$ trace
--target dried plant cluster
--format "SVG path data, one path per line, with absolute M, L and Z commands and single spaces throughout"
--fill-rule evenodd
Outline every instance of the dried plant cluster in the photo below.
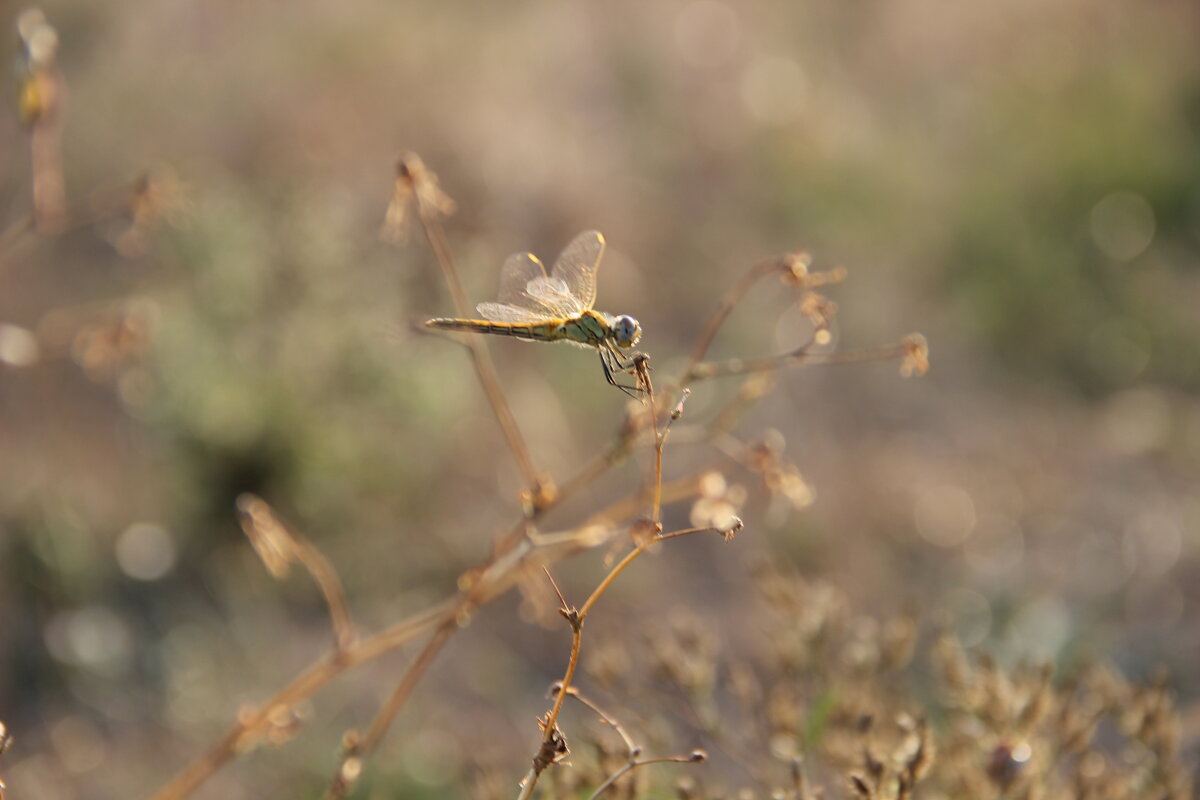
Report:
M 905 615 L 882 621 L 855 615 L 843 594 L 827 583 L 763 567 L 758 582 L 757 635 L 751 647 L 727 648 L 728 635 L 697 614 L 675 614 L 626 639 L 600 643 L 586 673 L 597 690 L 615 698 L 611 707 L 630 729 L 653 732 L 653 741 L 703 741 L 722 770 L 708 780 L 695 771 L 675 776 L 649 771 L 627 781 L 612 796 L 675 796 L 684 800 L 707 798 L 786 798 L 855 797 L 874 800 L 910 798 L 1179 799 L 1191 797 L 1191 778 L 1180 756 L 1180 720 L 1162 680 L 1133 686 L 1108 667 L 1093 665 L 1068 676 L 1056 676 L 1050 664 L 1021 663 L 1005 669 L 986 656 L 970 658 L 954 635 L 920 628 L 918 621 Z M 627 735 L 614 736 L 607 712 L 597 712 L 602 723 L 593 726 L 573 770 L 555 773 L 553 797 L 583 797 L 628 757 Z M 478 797 L 507 797 L 495 775 L 479 775 Z
M 707 535 L 715 547 L 740 532 L 745 480 L 757 480 L 781 513 L 807 508 L 815 495 L 775 431 L 747 441 L 733 434 L 741 415 L 772 390 L 779 370 L 806 365 L 896 360 L 902 376 L 922 375 L 929 367 L 927 345 L 918 333 L 883 347 L 857 351 L 830 350 L 837 306 L 824 292 L 847 277 L 845 269 L 813 270 L 810 255 L 796 251 L 752 264 L 719 303 L 677 376 L 657 375 L 649 355 L 638 354 L 629 369 L 641 399 L 629 403 L 607 449 L 565 479 L 540 468 L 516 421 L 484 341 L 474 336 L 461 339 L 524 484 L 510 528 L 442 601 L 374 632 L 357 625 L 334 564 L 260 497 L 243 493 L 236 509 L 243 530 L 269 572 L 281 580 L 294 565 L 309 573 L 330 614 L 331 648 L 261 703 L 230 711 L 229 729 L 152 796 L 159 800 L 189 797 L 228 762 L 263 746 L 284 746 L 308 719 L 310 698 L 335 679 L 392 651 L 411 647 L 411 660 L 371 719 L 343 735 L 340 759 L 330 765 L 326 798 L 346 797 L 370 770 L 372 757 L 448 641 L 468 627 L 478 609 L 516 588 L 533 604 L 549 598 L 571 634 L 562 673 L 536 723 L 528 763 L 477 775 L 477 796 L 632 797 L 673 792 L 680 798 L 845 796 L 887 800 L 917 797 L 1095 798 L 1165 800 L 1190 796 L 1189 779 L 1179 757 L 1179 724 L 1164 682 L 1134 687 L 1102 667 L 1059 682 L 1045 665 L 1005 669 L 987 659 L 970 660 L 953 638 L 942 634 L 932 643 L 932 671 L 913 661 L 923 634 L 918 620 L 903 616 L 881 622 L 855 616 L 835 587 L 766 569 L 760 575 L 762 646 L 755 652 L 732 651 L 712 621 L 686 615 L 657 620 L 630 640 L 591 641 L 585 634 L 587 617 L 642 555 L 675 547 L 679 538 Z M 182 209 L 178 183 L 163 170 L 102 198 L 87 215 L 70 211 L 62 185 L 60 142 L 64 85 L 54 63 L 58 37 L 38 13 L 20 19 L 22 58 L 21 114 L 31 131 L 32 214 L 4 233 L 0 251 L 115 217 L 124 221 L 111 243 L 125 257 L 146 252 L 156 226 Z M 142 358 L 154 333 L 153 313 L 132 305 L 103 319 L 62 313 L 44 328 L 32 353 L 69 354 L 95 381 L 119 384 L 123 364 Z M 381 238 L 405 245 L 414 226 L 423 234 L 461 317 L 468 304 L 442 221 L 457 208 L 420 157 L 401 156 Z M 807 337 L 782 354 L 721 360 L 707 357 L 724 323 L 754 284 L 780 280 L 810 328 Z M 543 531 L 545 512 L 587 492 L 604 473 L 630 461 L 642 464 L 645 477 L 635 491 L 592 510 L 565 530 Z M 609 566 L 600 583 L 584 590 L 557 583 L 552 567 L 583 553 L 602 554 Z M 687 415 L 686 400 L 713 378 L 741 379 L 730 400 L 698 420 Z M 709 445 L 707 458 L 691 458 L 679 477 L 663 479 L 675 439 Z M 711 761 L 729 768 L 711 779 L 651 767 Z M 563 722 L 566 704 L 578 704 L 593 721 L 576 732 Z M 690 528 L 664 528 L 665 506 L 689 508 Z M 0 723 L 0 756 L 11 741 Z M 613 699 L 597 701 L 590 684 Z M 915 678 L 933 673 L 932 689 Z M 702 740 L 705 750 L 679 744 Z

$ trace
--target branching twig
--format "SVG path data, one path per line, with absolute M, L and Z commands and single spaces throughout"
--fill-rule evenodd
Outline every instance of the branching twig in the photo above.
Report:
M 907 338 L 898 344 L 877 348 L 851 351 L 824 353 L 810 353 L 807 344 L 798 350 L 774 356 L 751 360 L 731 359 L 720 362 L 697 363 L 689 372 L 687 380 L 699 380 L 758 372 L 769 372 L 784 368 L 820 364 L 846 364 L 888 360 L 909 357 L 913 349 L 912 342 Z
M 450 637 L 458 628 L 458 618 L 468 610 L 469 598 L 464 598 L 454 615 L 440 624 L 429 641 L 406 671 L 386 703 L 378 711 L 365 736 L 346 753 L 325 796 L 326 800 L 340 800 L 361 774 L 364 760 L 372 754 L 419 681 Z
M 707 756 L 703 750 L 696 750 L 689 754 L 649 758 L 641 760 L 634 759 L 615 772 L 607 779 L 590 795 L 589 800 L 594 800 L 610 788 L 622 777 L 633 770 L 643 766 L 660 763 L 698 763 L 706 760 Z
M 430 639 L 412 661 L 362 738 L 348 733 L 344 755 L 327 797 L 342 798 L 362 772 L 365 759 L 374 751 L 422 677 L 453 633 L 463 627 L 470 613 L 508 591 L 532 569 L 545 567 L 610 539 L 618 525 L 650 507 L 650 516 L 632 526 L 634 546 L 605 576 L 578 609 L 570 606 L 556 584 L 554 588 L 572 632 L 571 650 L 562 680 L 556 686 L 554 705 L 539 722 L 542 727 L 541 747 L 522 786 L 521 797 L 530 797 L 542 772 L 565 757 L 568 747 L 557 724 L 566 695 L 576 696 L 615 728 L 630 751 L 629 762 L 596 789 L 596 798 L 627 773 L 648 763 L 700 761 L 703 754 L 638 760 L 641 751 L 617 722 L 581 697 L 572 684 L 579 664 L 584 620 L 599 600 L 634 560 L 659 543 L 693 534 L 716 531 L 728 539 L 742 526 L 735 516 L 720 528 L 691 528 L 662 533 L 661 517 L 664 504 L 696 495 L 703 471 L 663 483 L 663 451 L 674 421 L 679 418 L 689 390 L 683 388 L 680 401 L 661 422 L 645 355 L 635 359 L 634 370 L 648 400 L 649 426 L 632 413 L 612 446 L 556 491 L 552 480 L 537 473 L 503 394 L 493 366 L 480 340 L 467 340 L 480 381 L 527 484 L 525 514 L 481 565 L 462 574 L 456 595 L 379 633 L 356 639 L 335 571 L 303 538 L 288 532 L 289 552 L 309 570 L 327 599 L 339 646 L 296 677 L 260 707 L 242 713 L 234 726 L 155 796 L 155 800 L 177 800 L 191 793 L 233 756 L 256 743 L 272 725 L 279 709 L 289 709 L 346 671 L 427 634 Z M 811 342 L 794 352 L 767 359 L 702 363 L 709 347 L 731 311 L 756 281 L 777 271 L 788 281 L 807 288 L 842 278 L 840 271 L 809 276 L 804 255 L 788 255 L 755 263 L 729 293 L 698 339 L 684 374 L 686 380 L 769 371 L 799 363 L 845 363 L 900 356 L 905 359 L 902 369 L 921 373 L 927 366 L 924 340 L 914 336 L 889 349 L 814 356 L 807 352 Z M 594 513 L 586 522 L 562 534 L 538 534 L 532 520 L 625 460 L 652 432 L 654 453 L 653 472 L 650 484 Z M 444 274 L 460 315 L 466 313 L 465 298 L 439 219 L 454 206 L 417 156 L 404 156 L 398 166 L 397 197 L 413 199 L 424 234 Z M 247 533 L 262 528 L 265 503 L 251 497 L 243 511 L 249 522 Z M 721 415 L 722 426 L 749 404 L 740 401 Z M 398 227 L 404 215 L 389 208 L 388 225 Z
M 687 367 L 683 372 L 684 376 L 690 374 L 694 366 L 703 360 L 722 325 L 739 302 L 756 282 L 782 268 L 786 260 L 800 258 L 794 255 L 766 259 L 751 266 L 743 276 L 727 293 L 699 336 L 693 348 Z
M 613 728 L 625 745 L 629 756 L 633 758 L 640 754 L 641 749 L 634 741 L 622 725 L 614 717 L 603 710 L 593 701 L 581 694 L 576 687 L 569 687 L 565 692 L 570 696 L 593 711 L 601 721 Z M 552 689 L 552 693 L 558 693 L 563 691 L 561 683 L 556 683 Z
M 617 564 L 609 572 L 579 610 L 564 603 L 560 612 L 570 625 L 572 633 L 570 653 L 564 677 L 556 684 L 557 690 L 552 707 L 545 717 L 537 721 L 543 733 L 539 749 L 528 772 L 521 782 L 518 800 L 529 800 L 541 775 L 548 767 L 564 758 L 568 752 L 564 738 L 556 723 L 566 697 L 571 691 L 571 685 L 578 663 L 581 648 L 582 628 L 588 612 L 622 572 L 655 541 L 654 537 L 646 536 Z

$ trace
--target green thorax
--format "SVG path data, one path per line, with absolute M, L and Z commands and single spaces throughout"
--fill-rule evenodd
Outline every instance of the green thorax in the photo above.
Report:
M 612 328 L 606 316 L 600 312 L 588 310 L 576 317 L 566 321 L 558 328 L 558 337 L 582 344 L 596 346 L 612 335 Z

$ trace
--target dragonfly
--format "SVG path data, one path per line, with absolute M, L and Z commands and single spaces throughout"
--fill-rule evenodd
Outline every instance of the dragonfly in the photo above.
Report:
M 610 315 L 593 309 L 597 291 L 596 274 L 606 246 L 603 234 L 593 230 L 580 233 L 564 249 L 548 274 L 540 259 L 525 251 L 509 256 L 502 267 L 497 302 L 480 303 L 476 308 L 482 319 L 436 318 L 424 323 L 431 328 L 508 336 L 527 341 L 566 342 L 598 351 L 607 382 L 632 396 L 639 389 L 619 382 L 615 376 L 631 368 L 632 363 L 626 351 L 635 346 L 642 334 L 639 322 L 629 315 Z

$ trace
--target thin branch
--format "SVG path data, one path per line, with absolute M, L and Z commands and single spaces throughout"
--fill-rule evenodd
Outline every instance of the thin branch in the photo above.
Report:
M 280 520 L 268 503 L 256 496 L 248 493 L 239 496 L 237 500 L 238 515 L 244 531 L 270 571 L 278 578 L 283 577 L 288 563 L 293 559 L 300 562 L 314 580 L 322 594 L 329 610 L 336 643 L 339 650 L 347 650 L 357 637 L 338 573 L 329 561 L 311 542 Z
M 466 609 L 466 600 L 451 618 L 441 623 L 429 641 L 403 675 L 389 699 L 379 710 L 372 722 L 365 737 L 345 755 L 325 796 L 326 800 L 340 800 L 361 774 L 363 763 L 375 750 L 406 701 L 451 635 L 459 629 L 458 618 Z
M 662 534 L 657 537 L 657 541 L 664 541 L 676 538 L 703 533 L 717 533 L 729 539 L 727 531 L 711 526 L 696 527 L 684 529 Z
M 703 750 L 697 750 L 687 755 L 680 755 L 649 758 L 642 760 L 632 760 L 614 773 L 599 786 L 588 799 L 594 800 L 610 788 L 622 777 L 637 768 L 658 763 L 698 763 L 704 761 L 707 757 Z
M 573 692 L 572 682 L 577 668 L 581 646 L 583 625 L 589 612 L 623 572 L 650 547 L 664 540 L 706 531 L 721 532 L 728 541 L 733 532 L 741 528 L 741 520 L 734 518 L 734 523 L 728 531 L 717 531 L 713 528 L 695 528 L 673 532 L 664 536 L 658 519 L 661 509 L 662 487 L 662 450 L 671 424 L 679 418 L 688 395 L 686 391 L 671 414 L 661 434 L 658 430 L 657 415 L 645 357 L 641 357 L 636 364 L 639 381 L 646 392 L 655 432 L 656 450 L 656 463 L 653 493 L 654 499 L 654 516 L 650 524 L 652 533 L 638 537 L 635 547 L 610 570 L 579 609 L 571 608 L 554 585 L 563 605 L 560 612 L 572 627 L 572 641 L 568 664 L 563 679 L 557 683 L 553 706 L 544 719 L 539 721 L 543 731 L 542 743 L 529 771 L 521 782 L 521 790 L 517 800 L 528 800 L 544 770 L 567 753 L 557 722 L 566 696 Z M 635 748 L 630 738 L 622 733 L 622 737 L 630 747 L 632 760 Z
M 447 283 L 458 315 L 464 317 L 468 315 L 466 296 L 439 218 L 453 203 L 436 187 L 436 178 L 415 154 L 405 154 L 397 164 L 398 182 L 407 181 L 417 206 L 418 215 L 424 234 Z M 479 380 L 526 483 L 537 508 L 543 497 L 551 492 L 549 479 L 538 473 L 502 389 L 494 366 L 484 343 L 477 337 L 470 337 L 467 342 Z
M 300 701 L 311 696 L 346 671 L 376 659 L 410 642 L 417 637 L 452 621 L 461 627 L 460 614 L 464 592 L 460 592 L 377 633 L 358 639 L 348 649 L 327 653 L 256 708 L 242 712 L 233 726 L 200 755 L 153 795 L 153 800 L 178 800 L 191 794 L 237 754 L 250 748 L 270 725 L 271 714 L 279 708 L 290 708 Z M 472 607 L 477 608 L 499 597 L 515 585 L 524 566 L 530 563 L 545 564 L 556 563 L 600 544 L 594 537 L 568 536 L 540 537 L 541 545 L 522 538 L 513 549 L 494 554 L 483 564 L 465 574 L 473 576 L 469 591 L 474 592 Z M 612 504 L 575 530 L 592 530 L 636 514 L 640 503 L 633 497 Z M 676 499 L 695 494 L 698 477 L 692 476 L 668 485 L 665 497 Z
M 688 374 L 687 380 L 700 380 L 759 372 L 770 372 L 784 368 L 820 364 L 847 364 L 889 360 L 906 357 L 911 352 L 911 345 L 905 341 L 898 344 L 871 349 L 826 353 L 809 353 L 806 348 L 775 356 L 749 360 L 735 359 L 719 362 L 697 363 Z
M 631 758 L 640 753 L 640 746 L 636 745 L 632 738 L 621 724 L 614 717 L 603 710 L 593 701 L 581 694 L 576 687 L 568 687 L 566 693 L 591 710 L 599 717 L 600 721 L 612 727 L 624 743 Z M 551 691 L 558 692 L 563 691 L 561 684 L 556 684 Z
M 269 727 L 271 714 L 279 708 L 290 708 L 300 701 L 310 696 L 347 670 L 377 658 L 390 651 L 405 644 L 446 617 L 455 604 L 452 598 L 402 621 L 379 633 L 358 641 L 349 650 L 331 652 L 309 667 L 257 708 L 240 714 L 236 723 L 204 753 L 187 766 L 153 796 L 154 800 L 175 800 L 189 796 L 225 764 L 239 753 L 251 748 L 263 730 Z
M 765 259 L 754 264 L 746 271 L 742 277 L 727 293 L 699 336 L 694 346 L 684 375 L 690 374 L 694 366 L 702 361 L 720 329 L 731 312 L 754 284 L 763 278 L 781 269 L 785 260 L 797 257 L 793 255 Z

